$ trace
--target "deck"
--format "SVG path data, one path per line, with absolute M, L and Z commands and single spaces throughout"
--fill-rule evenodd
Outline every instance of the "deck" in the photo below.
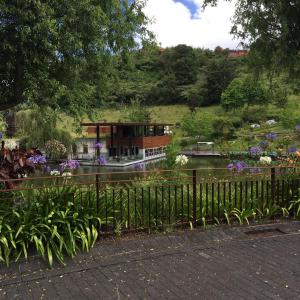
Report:
M 180 154 L 181 154 L 192 157 L 220 157 L 221 155 L 220 153 L 215 151 L 198 150 L 185 150 L 180 152 Z

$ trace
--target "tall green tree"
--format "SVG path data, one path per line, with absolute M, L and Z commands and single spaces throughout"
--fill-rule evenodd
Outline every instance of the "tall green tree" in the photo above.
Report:
M 96 0 L 0 0 L 0 110 L 4 110 L 15 106 L 20 103 L 33 102 L 39 105 L 48 105 L 54 108 L 58 107 L 75 114 L 81 111 L 88 111 L 97 104 L 97 100 L 104 95 L 108 88 L 107 83 L 112 75 L 110 60 L 112 56 L 119 54 L 126 61 L 126 53 L 137 46 L 137 40 L 144 42 L 150 35 L 146 29 L 147 19 L 142 10 L 145 1 L 134 1 L 120 0 L 116 1 Z

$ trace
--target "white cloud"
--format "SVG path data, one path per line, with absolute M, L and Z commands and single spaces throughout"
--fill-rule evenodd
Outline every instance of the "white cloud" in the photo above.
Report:
M 175 2 L 172 0 L 148 0 L 147 4 L 145 8 L 145 12 L 148 17 L 153 18 L 153 24 L 149 25 L 149 28 L 156 34 L 157 40 L 161 45 L 163 47 L 175 46 L 179 44 L 186 44 L 195 47 L 201 47 L 213 49 L 217 46 L 233 49 L 237 47 L 239 43 L 237 40 L 233 40 L 233 36 L 229 34 L 231 26 L 231 18 L 234 12 L 234 2 L 229 3 L 223 0 L 220 0 L 217 7 L 207 7 L 203 13 L 201 6 L 204 0 L 189 0 L 196 4 L 198 8 L 197 13 L 192 16 L 188 8 L 181 3 Z

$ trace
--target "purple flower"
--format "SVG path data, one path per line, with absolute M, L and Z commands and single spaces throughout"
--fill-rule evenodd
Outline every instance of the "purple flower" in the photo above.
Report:
M 273 141 L 276 140 L 277 136 L 277 134 L 273 132 L 271 133 L 266 134 L 266 136 L 265 136 L 267 140 Z
M 103 148 L 103 144 L 100 142 L 96 142 L 98 143 L 95 143 L 94 147 L 97 149 L 102 149 Z
M 253 156 L 261 155 L 263 151 L 263 149 L 259 146 L 255 147 L 250 147 L 249 150 L 249 154 Z
M 60 170 L 63 171 L 66 169 L 72 169 L 70 170 L 77 169 L 80 165 L 79 161 L 75 160 L 69 160 L 65 162 L 60 164 Z
M 141 163 L 137 163 L 134 165 L 134 169 L 137 171 L 143 170 L 143 164 Z
M 300 125 L 296 125 L 295 128 L 295 129 L 299 134 L 300 132 Z
M 259 143 L 259 147 L 263 150 L 264 150 L 269 146 L 269 142 L 267 141 L 262 141 Z
M 30 157 L 26 160 L 30 163 L 33 164 L 44 164 L 46 163 L 46 159 L 45 156 L 41 155 L 34 155 Z
M 252 167 L 254 168 L 250 168 L 250 173 L 255 174 L 260 173 L 263 171 L 261 169 L 257 167 Z
M 44 167 L 44 173 L 50 173 L 51 171 L 51 167 L 46 165 Z
M 249 166 L 244 162 L 242 161 L 236 161 L 238 162 L 230 163 L 231 164 L 227 165 L 227 169 L 231 171 L 241 172 L 242 171 Z
M 231 171 L 233 171 L 235 166 L 233 163 L 231 163 L 227 165 L 227 169 Z
M 107 163 L 107 161 L 105 157 L 106 156 L 100 155 L 97 159 L 99 165 L 106 165 Z
M 293 154 L 297 152 L 297 147 L 292 146 L 294 147 L 290 147 L 287 149 L 287 153 L 289 154 Z
M 4 138 L 3 137 L 3 133 L 1 131 L 0 133 L 0 139 Z

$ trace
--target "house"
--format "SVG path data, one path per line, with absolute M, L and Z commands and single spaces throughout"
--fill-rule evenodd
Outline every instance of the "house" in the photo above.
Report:
M 228 52 L 228 56 L 229 58 L 233 58 L 240 57 L 248 55 L 248 50 L 229 50 Z
M 81 126 L 87 127 L 85 137 L 77 140 L 77 149 L 75 156 L 77 159 L 93 161 L 97 164 L 96 159 L 100 156 L 105 159 L 107 166 L 126 166 L 140 162 L 164 157 L 165 155 L 166 146 L 170 143 L 172 138 L 170 128 L 174 124 L 158 123 L 134 122 L 129 123 L 113 122 L 98 122 L 94 123 L 82 123 Z

